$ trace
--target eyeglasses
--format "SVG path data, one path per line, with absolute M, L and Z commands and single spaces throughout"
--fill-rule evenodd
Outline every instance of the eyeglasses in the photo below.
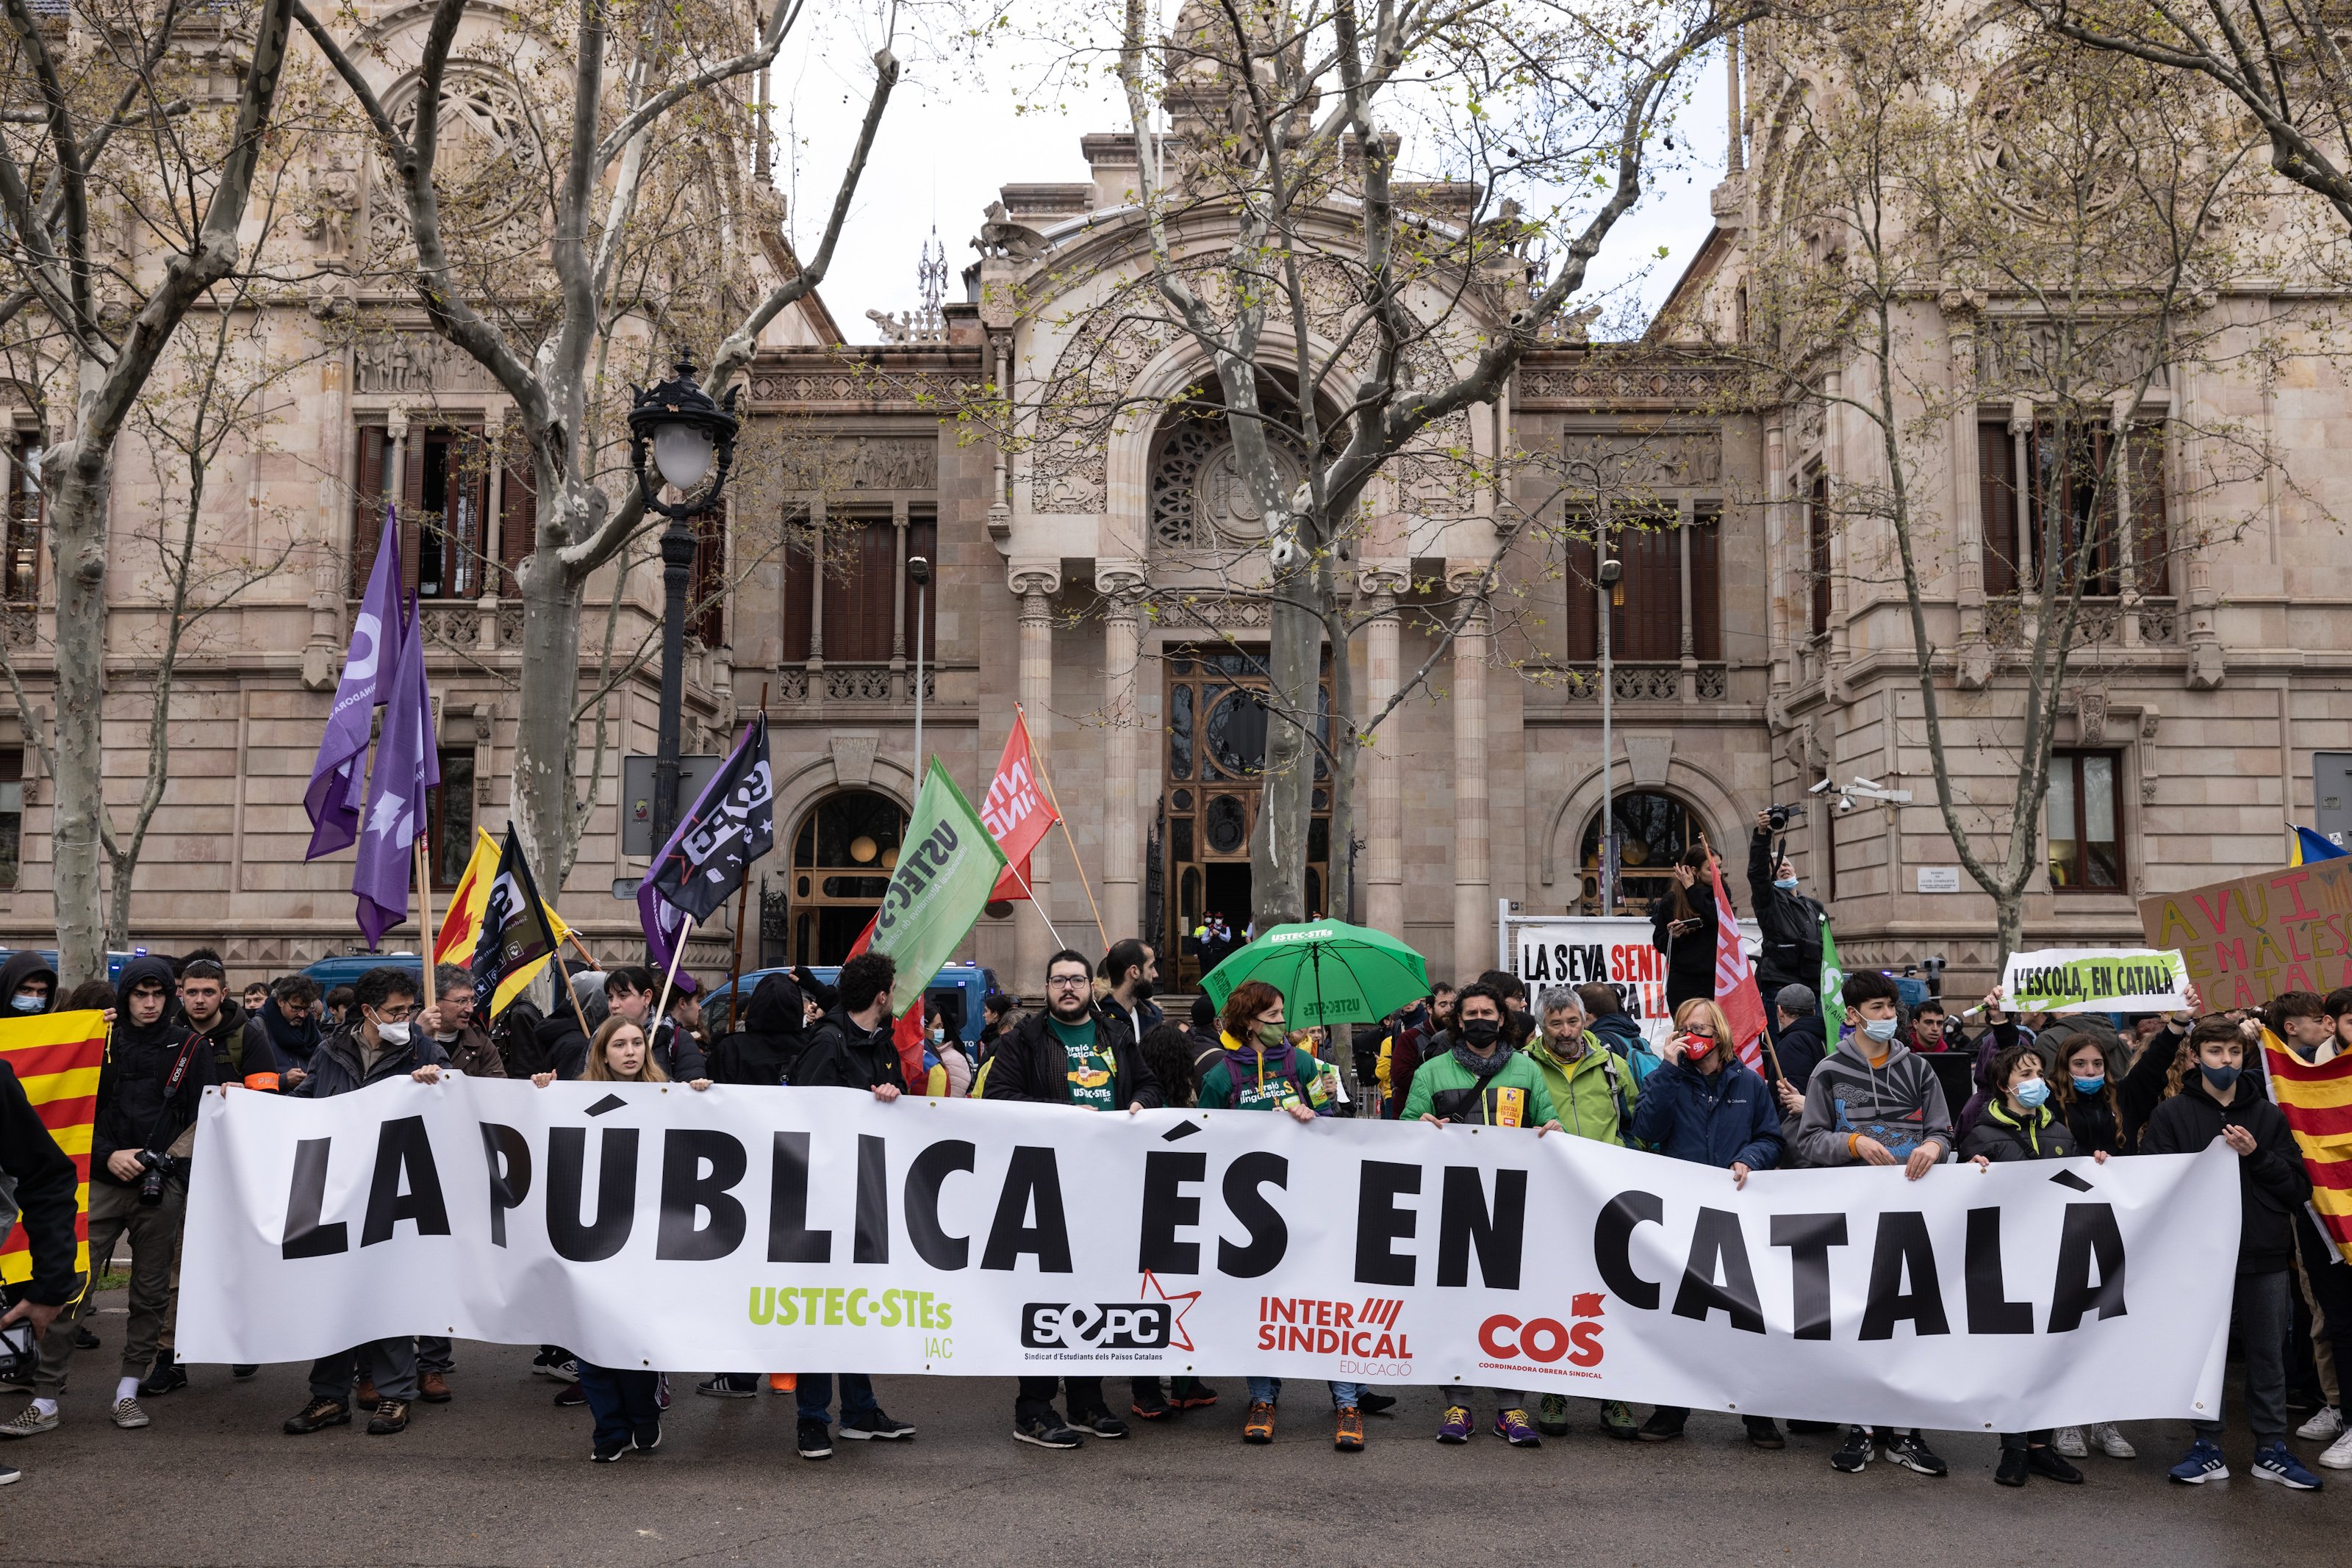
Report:
M 399 1023 L 408 1021 L 414 1010 L 413 1006 L 404 1006 L 397 1008 L 382 1008 L 375 1009 L 380 1023 Z
M 1085 988 L 1090 984 L 1090 976 L 1055 976 L 1048 977 L 1046 984 L 1049 988 Z

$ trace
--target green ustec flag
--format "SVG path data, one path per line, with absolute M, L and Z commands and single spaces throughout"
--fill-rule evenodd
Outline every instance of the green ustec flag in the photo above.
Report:
M 890 1006 L 893 1015 L 902 1013 L 924 994 L 925 987 L 979 919 L 1006 860 L 975 810 L 935 758 L 917 798 L 913 817 L 880 906 L 869 950 L 891 956 L 898 968 Z
M 1822 923 L 1822 967 L 1817 988 L 1819 1008 L 1824 1029 L 1826 1050 L 1834 1051 L 1845 1023 L 1845 1009 L 1842 999 L 1842 988 L 1844 977 L 1833 936 L 1825 917 Z

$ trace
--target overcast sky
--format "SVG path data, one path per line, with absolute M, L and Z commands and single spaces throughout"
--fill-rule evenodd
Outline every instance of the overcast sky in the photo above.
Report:
M 1082 133 L 1125 130 L 1123 110 L 1109 93 L 1043 110 L 1021 107 L 1035 95 L 1018 66 L 1000 59 L 952 71 L 943 62 L 910 63 L 888 107 L 873 157 L 822 296 L 850 342 L 880 340 L 867 309 L 898 312 L 919 305 L 918 258 L 934 228 L 946 250 L 951 299 L 958 298 L 983 209 L 1003 184 L 1083 180 L 1088 172 L 1078 149 Z M 1649 310 L 1662 301 L 1710 230 L 1708 191 L 1722 175 L 1725 113 L 1722 64 L 1717 55 L 1696 79 L 1684 122 L 1696 162 L 1668 176 L 1609 237 L 1585 297 L 1627 286 Z M 775 98 L 782 108 L 781 179 L 791 197 L 790 228 L 801 256 L 810 255 L 831 203 L 849 136 L 860 118 L 873 69 L 859 48 L 835 44 L 779 62 Z

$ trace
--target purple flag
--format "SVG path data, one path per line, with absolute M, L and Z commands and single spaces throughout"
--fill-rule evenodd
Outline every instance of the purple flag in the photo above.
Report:
M 357 921 L 372 950 L 384 931 L 406 918 L 414 867 L 413 846 L 426 826 L 425 794 L 440 782 L 425 663 L 425 650 L 415 598 L 411 594 L 391 682 L 382 735 L 370 776 L 365 821 L 361 831 L 352 889 L 358 900 Z
M 347 655 L 304 801 L 315 829 L 305 859 L 310 861 L 350 846 L 357 839 L 364 779 L 364 763 L 373 727 L 373 710 L 388 703 L 401 642 L 401 553 L 396 509 L 388 505 L 383 536 L 358 616 L 353 624 Z
M 636 900 L 646 940 L 650 967 L 665 975 L 688 925 L 688 915 L 663 896 L 653 875 L 640 879 Z M 658 869 L 677 854 L 688 832 L 705 813 L 714 789 L 730 769 L 721 768 L 689 803 L 682 803 L 673 832 L 654 859 L 653 865 Z M 694 989 L 690 976 L 681 969 L 678 976 L 684 990 Z M 749 739 L 751 727 L 747 725 L 743 739 Z

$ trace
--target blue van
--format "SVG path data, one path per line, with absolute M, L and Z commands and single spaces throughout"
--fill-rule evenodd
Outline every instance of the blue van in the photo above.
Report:
M 951 963 L 940 968 L 926 988 L 927 1002 L 940 1009 L 950 1034 L 969 1046 L 975 1045 L 984 1020 L 982 1002 L 999 987 L 993 971 L 973 963 Z M 704 998 L 703 1016 L 714 1033 L 725 1030 L 730 986 L 721 982 Z M 790 975 L 790 968 L 779 967 L 745 973 L 740 981 L 744 997 L 750 998 L 761 979 L 771 974 Z M 837 983 L 838 966 L 810 966 L 810 972 L 828 986 Z
M 387 967 L 404 969 L 422 979 L 424 960 L 415 953 L 341 955 L 314 961 L 300 972 L 316 982 L 322 996 L 339 987 L 353 985 L 361 976 L 374 968 Z
M 110 983 L 118 983 L 123 966 L 135 956 L 160 956 L 172 965 L 176 973 L 181 961 L 171 955 L 152 952 L 146 948 L 137 948 L 130 951 L 109 951 L 107 980 Z M 58 964 L 57 950 L 37 950 L 46 964 L 54 971 Z M 0 948 L 0 965 L 16 956 L 16 950 Z

